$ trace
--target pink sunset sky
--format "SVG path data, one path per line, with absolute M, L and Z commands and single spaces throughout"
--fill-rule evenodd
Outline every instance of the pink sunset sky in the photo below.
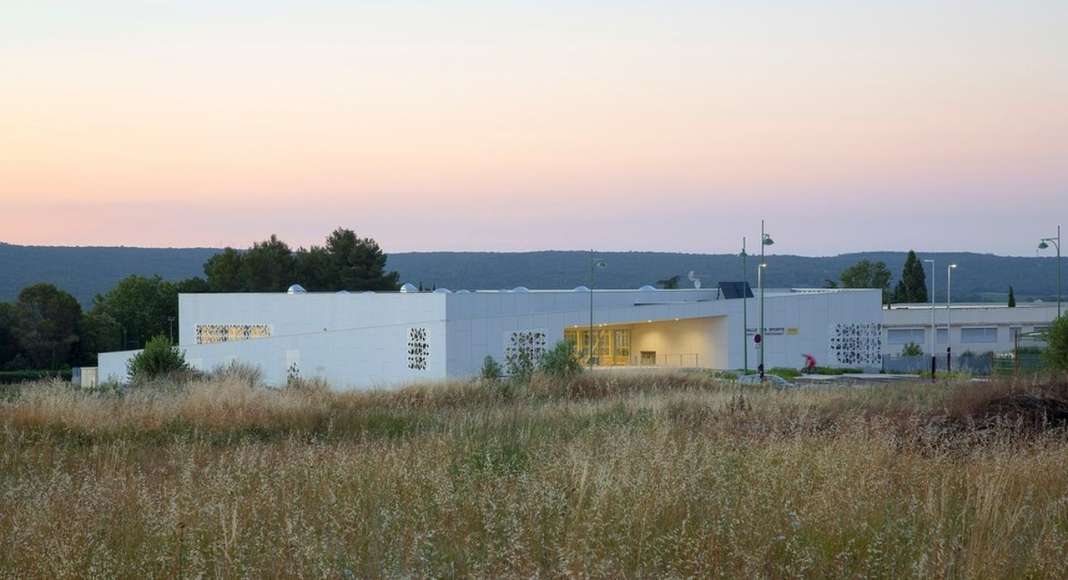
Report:
M 1035 243 L 1068 217 L 1068 1 L 879 2 L 384 1 L 212 2 L 157 0 L 88 2 L 17 0 L 4 6 L 0 32 L 0 241 L 24 245 L 246 246 L 274 232 L 295 246 L 318 243 L 337 225 L 377 239 L 387 251 L 577 249 L 736 252 L 743 234 L 755 239 L 764 216 L 780 253 L 819 255 L 866 250 L 960 250 L 1034 256 Z

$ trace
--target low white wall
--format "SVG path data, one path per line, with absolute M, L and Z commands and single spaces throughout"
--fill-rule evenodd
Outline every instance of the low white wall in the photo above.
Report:
M 125 383 L 128 379 L 127 363 L 134 356 L 142 351 L 140 350 L 133 350 L 129 351 L 121 351 L 104 353 L 100 353 L 98 357 L 98 380 L 99 384 L 110 383 Z

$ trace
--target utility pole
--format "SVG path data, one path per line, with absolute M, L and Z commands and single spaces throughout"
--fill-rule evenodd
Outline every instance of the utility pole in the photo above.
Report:
M 1049 238 L 1042 238 L 1038 247 L 1041 250 L 1048 249 L 1050 243 L 1054 244 L 1056 251 L 1057 281 L 1057 318 L 1061 317 L 1062 290 L 1061 265 L 1061 226 L 1057 225 L 1057 236 Z
M 588 343 L 589 353 L 588 364 L 591 371 L 595 363 L 594 355 L 594 302 L 595 280 L 595 269 L 605 269 L 607 266 L 607 261 L 595 259 L 593 250 L 591 248 L 590 253 L 590 276 L 589 299 L 589 330 Z
M 936 337 L 937 331 L 935 313 L 935 285 L 936 271 L 935 266 L 936 264 L 934 259 L 926 259 L 923 261 L 931 264 L 931 288 L 930 292 L 931 326 L 930 348 L 931 362 L 931 377 L 933 381 L 935 378 L 937 360 L 935 352 L 936 346 Z
M 955 264 L 950 264 L 947 268 L 947 299 L 946 303 L 947 313 L 947 348 L 946 352 L 947 360 L 947 373 L 951 371 L 951 281 L 952 271 L 958 266 Z
M 765 346 L 766 342 L 765 331 L 764 304 L 765 291 L 764 290 L 764 272 L 767 266 L 765 258 L 765 247 L 775 243 L 765 231 L 765 222 L 762 218 L 761 223 L 761 262 L 758 269 L 758 285 L 760 290 L 759 327 L 759 364 L 758 368 L 761 382 L 765 381 Z
M 748 339 L 747 316 L 747 296 L 748 292 L 747 277 L 747 262 L 746 239 L 743 235 L 741 257 L 742 261 L 743 283 L 742 291 L 743 295 L 743 351 L 744 371 L 743 376 L 748 374 Z

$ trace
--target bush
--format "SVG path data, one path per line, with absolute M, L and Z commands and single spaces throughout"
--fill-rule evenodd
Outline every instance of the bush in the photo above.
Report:
M 481 378 L 486 381 L 496 381 L 500 379 L 502 375 L 502 368 L 492 356 L 488 355 L 484 359 L 480 374 Z
M 128 375 L 131 382 L 141 382 L 168 375 L 187 372 L 191 370 L 186 362 L 182 351 L 165 336 L 160 335 L 149 340 L 142 351 L 133 357 L 127 364 Z
M 508 375 L 511 379 L 522 382 L 528 382 L 536 369 L 540 361 L 536 349 L 532 348 L 528 343 L 510 351 L 506 357 L 506 367 Z
M 1068 315 L 1064 315 L 1056 319 L 1047 332 L 1046 337 L 1047 347 L 1045 351 L 1046 362 L 1051 368 L 1059 370 L 1068 370 Z
M 571 378 L 581 373 L 583 369 L 581 365 L 576 358 L 573 345 L 569 342 L 565 341 L 560 341 L 550 350 L 543 355 L 539 364 L 539 370 L 549 376 L 557 378 Z
M 909 356 L 913 357 L 918 356 L 922 356 L 923 352 L 922 348 L 917 344 L 913 342 L 908 342 L 903 348 L 901 354 L 903 356 Z

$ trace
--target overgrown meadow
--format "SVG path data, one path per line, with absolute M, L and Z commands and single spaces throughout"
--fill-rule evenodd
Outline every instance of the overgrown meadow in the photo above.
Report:
M 397 392 L 333 393 L 312 383 L 276 390 L 260 386 L 256 374 L 233 370 L 205 378 L 155 383 L 123 391 L 78 392 L 63 384 L 30 383 L 5 393 L 0 411 L 0 573 L 7 577 L 563 577 L 1063 577 L 1068 561 L 1068 382 L 1052 378 L 989 384 L 951 383 L 774 390 L 739 386 L 694 373 L 657 376 L 587 375 L 566 382 L 536 376 L 529 385 L 463 383 L 415 386 Z

